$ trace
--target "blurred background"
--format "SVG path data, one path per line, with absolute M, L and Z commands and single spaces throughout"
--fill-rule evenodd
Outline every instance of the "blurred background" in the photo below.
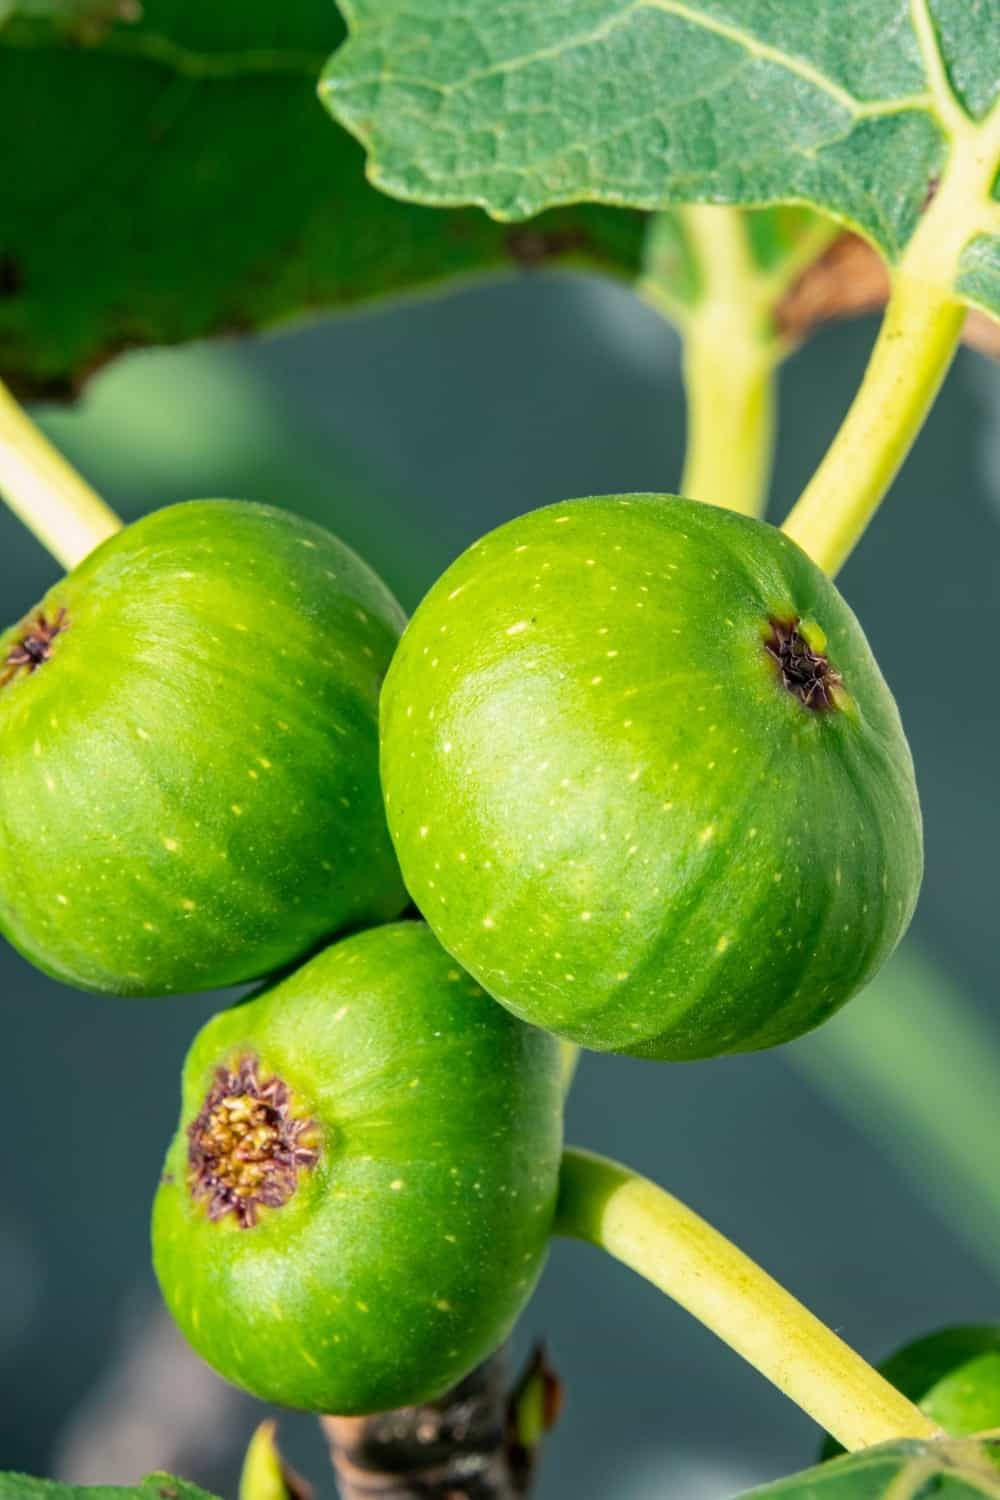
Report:
M 982 357 L 963 351 L 916 451 L 842 580 L 899 701 L 915 755 L 926 819 L 928 872 L 913 934 L 883 980 L 820 1033 L 778 1053 L 681 1066 L 585 1057 L 569 1107 L 569 1138 L 629 1161 L 689 1200 L 871 1359 L 944 1323 L 1000 1319 L 1000 1165 L 994 1104 L 1000 1079 L 997 924 L 1000 799 L 996 796 L 1000 710 L 989 644 L 1000 629 L 1000 375 Z M 410 608 L 451 559 L 481 532 L 529 508 L 574 495 L 674 487 L 682 464 L 684 413 L 676 335 L 627 291 L 584 276 L 537 272 L 449 296 L 333 319 L 263 339 L 128 356 L 95 378 L 77 408 L 36 412 L 49 434 L 126 518 L 178 499 L 226 495 L 276 503 L 324 522 L 366 556 Z M 4 1119 L 0 1149 L 0 1466 L 85 1482 L 125 1482 L 164 1466 L 233 1497 L 241 1452 L 263 1409 L 219 1383 L 180 1343 L 162 1316 L 147 1254 L 148 1206 L 177 1108 L 178 1069 L 190 1038 L 220 997 L 122 1002 L 65 991 L 0 949 Z M 685 1314 L 594 1250 L 558 1243 L 519 1340 L 544 1335 L 569 1391 L 565 1417 L 546 1448 L 539 1499 L 713 1500 L 812 1462 L 819 1435 L 808 1419 Z M 856 384 L 874 329 L 862 321 L 828 328 L 785 366 L 772 518 L 782 517 L 818 460 Z M 55 577 L 54 563 L 0 507 L 0 584 L 6 623 L 23 614 Z M 291 1456 L 328 1497 L 334 1490 L 312 1423 L 288 1416 L 280 1432 Z

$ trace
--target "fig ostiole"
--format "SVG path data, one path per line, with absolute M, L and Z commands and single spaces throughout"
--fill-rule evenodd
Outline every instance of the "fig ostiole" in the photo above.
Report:
M 390 826 L 408 889 L 442 943 L 495 997 L 519 1016 L 588 1047 L 669 1059 L 695 1058 L 759 1048 L 790 1040 L 821 1022 L 874 975 L 908 926 L 922 875 L 922 829 L 912 762 L 895 704 L 856 618 L 836 588 L 792 541 L 769 525 L 700 503 L 657 494 L 571 501 L 530 513 L 499 528 L 456 560 L 420 605 L 390 666 L 382 696 L 382 774 Z
M 294 960 L 344 927 L 397 916 L 406 899 L 385 823 L 378 778 L 377 709 L 380 684 L 405 619 L 398 605 L 369 567 L 326 530 L 278 510 L 242 502 L 204 501 L 175 505 L 145 517 L 99 547 L 0 642 L 0 930 L 38 966 L 72 985 L 130 996 L 212 988 L 258 978 Z
M 168 1153 L 152 1216 L 154 1263 L 167 1306 L 194 1347 L 221 1375 L 264 1399 L 295 1408 L 332 1413 L 363 1413 L 429 1400 L 457 1381 L 504 1339 L 535 1285 L 545 1257 L 554 1211 L 563 1135 L 559 1043 L 507 1014 L 444 952 L 423 923 L 401 921 L 335 943 L 278 984 L 212 1019 L 195 1039 L 184 1068 L 180 1126 Z

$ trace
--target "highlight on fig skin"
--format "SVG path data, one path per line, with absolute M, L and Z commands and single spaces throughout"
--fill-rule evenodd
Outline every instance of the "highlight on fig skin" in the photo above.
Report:
M 234 1070 L 220 1065 L 200 1111 L 188 1129 L 188 1181 L 192 1198 L 205 1200 L 209 1219 L 218 1220 L 232 1214 L 241 1230 L 256 1226 L 261 1208 L 280 1208 L 295 1194 L 301 1172 L 313 1168 L 319 1159 L 316 1122 L 294 1114 L 291 1091 L 279 1077 L 260 1078 L 258 1060 L 249 1054 L 237 1060 Z
M 817 638 L 819 632 L 804 625 L 799 617 L 787 620 L 771 619 L 770 632 L 764 643 L 766 651 L 778 665 L 783 687 L 797 698 L 807 708 L 817 713 L 838 708 L 838 692 L 844 679 L 824 653 Z
M 53 641 L 69 627 L 66 609 L 61 607 L 53 619 L 49 620 L 42 611 L 29 624 L 25 632 L 13 645 L 5 658 L 0 676 L 0 686 L 5 685 L 24 668 L 30 674 L 51 659 L 53 652 Z

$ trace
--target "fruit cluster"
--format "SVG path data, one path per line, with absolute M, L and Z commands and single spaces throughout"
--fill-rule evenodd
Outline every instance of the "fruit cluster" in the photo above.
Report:
M 921 879 L 921 823 L 911 761 L 895 706 L 854 616 L 831 583 L 788 538 L 765 524 L 673 497 L 638 495 L 569 502 L 516 519 L 470 549 L 439 580 L 410 623 L 372 571 L 329 533 L 278 511 L 232 501 L 193 502 L 159 511 L 107 541 L 0 640 L 0 928 L 35 964 L 71 985 L 123 995 L 167 994 L 265 980 L 265 988 L 212 1019 L 185 1061 L 181 1116 L 153 1208 L 154 1261 L 167 1304 L 193 1345 L 224 1376 L 277 1403 L 326 1412 L 361 1413 L 429 1399 L 455 1382 L 504 1338 L 539 1276 L 553 1222 L 562 1149 L 560 1037 L 595 1048 L 677 1060 L 772 1046 L 817 1025 L 870 979 L 906 930 Z M 412 897 L 423 919 L 399 920 Z

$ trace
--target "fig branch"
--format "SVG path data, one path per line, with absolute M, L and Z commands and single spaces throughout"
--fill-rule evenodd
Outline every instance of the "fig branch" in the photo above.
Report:
M 583 1151 L 568 1148 L 563 1159 L 556 1233 L 600 1246 L 661 1289 L 729 1344 L 850 1451 L 899 1438 L 930 1438 L 942 1435 L 936 1425 L 754 1262 L 683 1203 L 625 1167 Z
M 955 295 L 954 286 L 963 250 L 976 236 L 1000 230 L 1000 205 L 991 197 L 1000 155 L 1000 104 L 981 122 L 969 120 L 951 97 L 947 80 L 931 77 L 950 138 L 950 156 L 936 193 L 893 274 L 891 295 L 863 382 L 829 450 L 782 527 L 832 577 L 843 565 L 874 514 L 921 429 L 961 340 L 967 309 Z
M 63 458 L 4 386 L 0 384 L 0 493 L 10 508 L 63 567 L 70 570 L 102 542 L 119 530 L 122 522 L 75 469 Z

